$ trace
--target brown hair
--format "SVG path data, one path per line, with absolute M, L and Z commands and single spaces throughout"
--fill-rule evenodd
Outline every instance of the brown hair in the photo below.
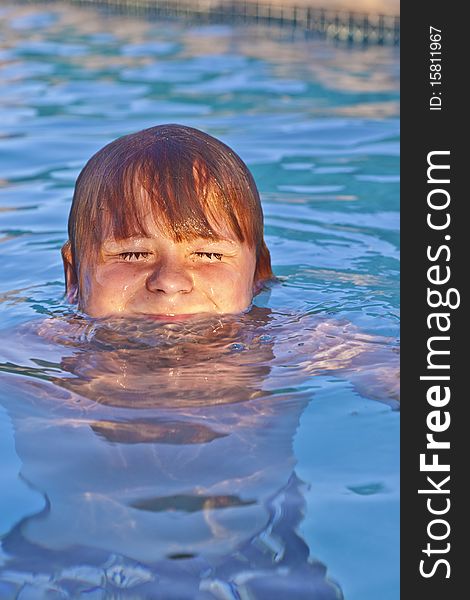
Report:
M 149 214 L 163 232 L 177 242 L 203 237 L 218 239 L 214 226 L 228 227 L 240 242 L 246 242 L 256 250 L 257 260 L 255 282 L 264 281 L 273 277 L 269 251 L 263 238 L 263 216 L 259 194 L 251 173 L 237 154 L 221 141 L 199 130 L 182 125 L 168 124 L 150 128 L 116 139 L 97 152 L 84 167 L 77 180 L 68 223 L 69 242 L 63 247 L 63 254 L 68 254 L 78 277 L 80 272 L 80 262 L 97 254 L 103 240 L 110 236 L 119 239 L 146 234 L 145 220 Z

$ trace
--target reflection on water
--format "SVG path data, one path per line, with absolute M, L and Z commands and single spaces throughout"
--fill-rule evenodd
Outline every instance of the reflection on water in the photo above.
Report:
M 13 350 L 2 351 L 5 403 L 15 428 L 17 454 L 22 462 L 21 477 L 44 496 L 45 509 L 20 521 L 2 542 L 8 557 L 1 576 L 5 587 L 28 584 L 64 594 L 113 592 L 129 588 L 138 597 L 148 597 L 157 592 L 167 598 L 312 598 L 340 598 L 342 592 L 326 576 L 325 566 L 310 558 L 309 548 L 296 531 L 304 512 L 303 483 L 296 477 L 292 441 L 308 396 L 299 386 L 305 378 L 305 347 L 318 355 L 317 369 L 340 369 L 366 350 L 368 336 L 347 337 L 348 326 L 312 319 L 295 328 L 293 318 L 280 318 L 267 309 L 255 307 L 244 316 L 201 319 L 183 323 L 160 324 L 147 320 L 92 320 L 74 315 L 34 322 L 4 334 Z M 18 365 L 19 339 L 40 354 Z M 299 350 L 286 366 L 283 352 L 297 346 Z M 330 341 L 325 339 L 324 327 L 331 327 Z M 277 371 L 287 368 L 291 371 L 287 378 Z

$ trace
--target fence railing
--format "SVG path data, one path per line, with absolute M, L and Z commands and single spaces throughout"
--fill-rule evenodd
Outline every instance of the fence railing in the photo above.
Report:
M 399 46 L 400 40 L 400 16 L 377 14 L 368 14 L 351 11 L 286 4 L 252 0 L 241 1 L 231 0 L 70 0 L 75 4 L 86 4 L 109 8 L 119 12 L 152 18 L 165 17 L 180 17 L 197 22 L 246 23 L 259 23 L 297 28 L 334 40 L 351 43 L 389 45 Z

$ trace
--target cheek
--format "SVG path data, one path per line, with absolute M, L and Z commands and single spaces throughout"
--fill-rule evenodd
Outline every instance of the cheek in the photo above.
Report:
M 228 265 L 219 265 L 215 269 L 213 265 L 209 265 L 198 271 L 195 280 L 196 286 L 210 295 L 227 301 L 245 299 L 249 296 L 249 300 L 251 300 L 253 275 L 243 268 L 235 269 Z
M 99 310 L 109 308 L 115 310 L 119 310 L 123 308 L 127 302 L 145 282 L 145 275 L 131 270 L 115 269 L 103 269 L 97 268 L 92 274 L 88 274 L 85 279 L 84 292 L 81 296 L 83 305 L 88 306 L 92 309 Z
M 120 265 L 116 265 L 111 268 L 103 269 L 98 269 L 95 274 L 95 287 L 101 291 L 99 292 L 112 293 L 119 291 L 123 293 L 132 292 L 137 288 L 144 286 L 148 274 L 147 270 L 133 268 L 126 265 L 124 268 Z

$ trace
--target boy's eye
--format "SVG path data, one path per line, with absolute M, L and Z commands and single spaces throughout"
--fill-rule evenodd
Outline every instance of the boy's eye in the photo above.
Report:
M 193 254 L 204 259 L 207 259 L 214 262 L 216 260 L 221 261 L 223 254 L 219 253 L 209 252 L 194 252 Z
M 150 254 L 150 252 L 125 252 L 119 254 L 119 257 L 126 261 L 131 262 L 138 261 L 138 260 L 147 258 Z

